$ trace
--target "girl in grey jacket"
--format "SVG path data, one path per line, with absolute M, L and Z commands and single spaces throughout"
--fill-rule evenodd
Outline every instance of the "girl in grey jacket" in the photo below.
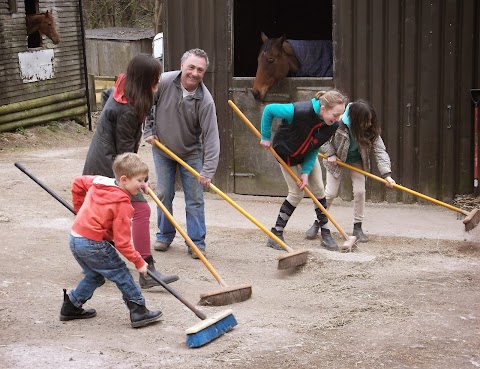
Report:
M 342 177 L 346 169 L 337 164 L 337 159 L 368 172 L 372 169 L 370 158 L 372 152 L 381 175 L 387 182 L 387 187 L 392 187 L 395 182 L 391 176 L 391 162 L 380 134 L 381 130 L 377 120 L 375 111 L 367 101 L 359 100 L 349 104 L 341 118 L 338 129 L 331 139 L 321 147 L 321 151 L 329 158 L 323 161 L 327 170 L 326 177 L 326 187 L 325 192 L 327 203 L 327 208 L 330 208 L 333 201 L 337 196 Z M 353 235 L 357 237 L 359 242 L 367 242 L 368 240 L 362 229 L 362 222 L 364 218 L 365 200 L 365 176 L 355 171 L 348 171 L 352 180 L 354 200 L 354 224 Z M 319 230 L 314 223 L 306 233 L 307 238 L 314 238 Z

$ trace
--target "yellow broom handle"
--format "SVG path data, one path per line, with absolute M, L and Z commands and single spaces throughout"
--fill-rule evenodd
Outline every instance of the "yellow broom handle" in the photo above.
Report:
M 469 214 L 467 211 L 457 208 L 449 204 L 445 203 L 433 198 L 400 185 L 396 184 L 393 184 L 393 187 L 406 192 L 423 199 L 445 207 L 451 210 L 456 211 L 465 215 Z M 341 161 L 337 159 L 337 164 L 341 166 L 357 172 L 383 183 L 389 183 L 385 179 L 363 170 L 350 165 Z M 323 154 L 319 153 L 318 155 L 324 159 L 329 159 Z
M 227 287 L 227 285 L 213 267 L 208 261 L 191 239 L 186 233 L 164 205 L 158 198 L 151 188 L 148 188 L 148 193 L 166 216 L 169 220 L 179 232 L 185 240 L 194 251 L 204 264 L 207 268 L 212 274 L 222 287 Z
M 337 229 L 341 234 L 345 240 L 349 240 L 348 236 L 345 232 L 331 216 L 326 210 L 323 206 L 308 188 L 309 187 L 305 186 L 304 190 L 307 194 L 322 211 Z M 261 134 L 253 124 L 249 120 L 238 108 L 231 100 L 227 100 L 229 104 L 232 108 L 249 127 L 254 133 L 258 138 L 261 138 Z M 280 163 L 287 171 L 297 183 L 301 185 L 302 181 L 298 177 L 284 161 L 276 152 L 270 145 L 268 149 L 275 157 Z
M 214 185 L 210 182 L 209 187 L 210 188 L 225 200 L 228 202 L 251 221 L 271 238 L 283 247 L 286 251 L 291 252 L 294 250 L 287 245 L 273 233 L 260 223 L 252 216 L 237 204 L 219 189 Z M 155 144 L 164 151 L 185 168 L 195 176 L 199 179 L 200 174 L 189 165 L 170 150 L 164 145 L 157 140 L 155 140 Z

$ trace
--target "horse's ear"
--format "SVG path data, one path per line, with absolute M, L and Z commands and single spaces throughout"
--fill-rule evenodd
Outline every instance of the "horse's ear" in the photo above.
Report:
M 47 10 L 46 13 L 45 13 L 48 18 L 49 13 L 49 10 Z
M 286 36 L 284 35 L 280 37 L 275 39 L 274 41 L 274 45 L 276 45 L 278 47 L 282 48 L 283 43 L 286 41 Z
M 264 34 L 266 33 L 261 32 L 261 38 L 264 43 L 268 40 L 268 37 Z

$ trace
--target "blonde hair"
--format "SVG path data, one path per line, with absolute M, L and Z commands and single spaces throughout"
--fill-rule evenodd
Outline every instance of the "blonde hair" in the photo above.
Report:
M 331 109 L 337 105 L 340 104 L 346 104 L 348 101 L 348 97 L 338 90 L 332 89 L 333 90 L 324 91 L 320 91 L 316 93 L 315 98 L 321 102 L 321 106 L 323 106 L 327 109 Z
M 132 152 L 129 152 L 118 155 L 115 159 L 113 165 L 113 171 L 117 180 L 124 175 L 128 178 L 131 178 L 135 176 L 142 175 L 147 176 L 149 170 L 147 164 L 142 161 L 139 155 Z

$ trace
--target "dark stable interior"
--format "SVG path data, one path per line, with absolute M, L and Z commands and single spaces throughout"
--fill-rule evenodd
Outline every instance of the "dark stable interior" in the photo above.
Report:
M 332 40 L 332 0 L 300 0 L 296 1 L 284 0 L 234 0 L 234 77 L 254 77 L 257 69 L 257 58 L 262 43 L 260 35 L 262 31 L 270 38 L 285 35 L 287 39 L 308 40 Z

